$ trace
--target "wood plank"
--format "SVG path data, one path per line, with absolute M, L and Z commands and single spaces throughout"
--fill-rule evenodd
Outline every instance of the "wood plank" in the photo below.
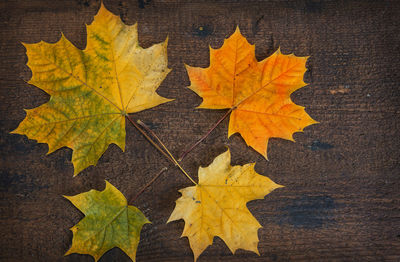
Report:
M 248 205 L 263 227 L 259 232 L 261 256 L 240 249 L 234 256 L 221 240 L 216 238 L 213 245 L 202 254 L 199 261 L 400 261 L 400 255 L 400 180 L 400 94 L 399 90 L 400 74 L 400 2 L 396 1 L 194 1 L 163 0 L 104 1 L 105 5 L 129 25 L 138 22 L 140 44 L 146 48 L 169 37 L 169 65 L 173 70 L 159 88 L 159 94 L 177 100 L 133 116 L 150 125 L 176 155 L 207 131 L 210 126 L 224 114 L 224 110 L 206 110 L 194 109 L 202 100 L 188 89 L 189 81 L 183 64 L 206 67 L 209 62 L 209 45 L 217 49 L 238 25 L 251 44 L 256 44 L 257 59 L 265 58 L 280 46 L 283 53 L 311 55 L 305 80 L 311 84 L 291 96 L 296 103 L 306 107 L 309 114 L 321 123 L 295 135 L 296 143 L 273 138 L 269 147 L 269 162 L 247 146 L 239 135 L 227 140 L 227 119 L 184 162 L 185 169 L 196 177 L 198 166 L 206 166 L 229 145 L 234 165 L 257 161 L 256 170 L 286 187 Z M 131 126 L 127 126 L 127 142 L 125 154 L 112 144 L 95 167 L 90 167 L 76 178 L 72 178 L 71 151 L 64 148 L 46 156 L 47 146 L 18 135 L 9 134 L 25 116 L 23 108 L 33 108 L 47 101 L 48 95 L 27 83 L 31 74 L 26 65 L 25 49 L 19 42 L 58 41 L 61 32 L 80 48 L 84 48 L 86 39 L 85 24 L 91 23 L 100 2 L 88 0 L 64 1 L 28 0 L 12 0 L 0 2 L 1 45 L 0 82 L 0 105 L 1 241 L 0 261 L 94 261 L 89 256 L 74 254 L 63 258 L 71 243 L 72 233 L 68 230 L 84 216 L 60 195 L 77 194 L 94 188 L 103 190 L 105 178 L 128 196 L 132 196 L 168 162 Z M 187 238 L 180 238 L 183 228 L 183 221 L 165 224 L 174 207 L 174 202 L 180 195 L 177 190 L 190 184 L 178 171 L 172 167 L 135 203 L 153 223 L 144 227 L 137 255 L 137 261 L 193 261 Z M 105 254 L 100 261 L 130 261 L 122 251 L 114 249 Z

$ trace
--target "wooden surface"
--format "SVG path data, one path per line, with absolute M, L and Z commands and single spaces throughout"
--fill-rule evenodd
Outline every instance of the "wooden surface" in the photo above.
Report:
M 232 160 L 235 165 L 257 161 L 256 170 L 287 187 L 275 191 L 264 199 L 251 202 L 248 207 L 263 226 L 259 231 L 261 257 L 241 249 L 233 256 L 222 240 L 215 238 L 214 244 L 202 254 L 199 261 L 400 261 L 400 135 L 400 36 L 400 1 L 222 1 L 217 3 L 213 1 L 133 0 L 105 1 L 105 6 L 129 24 L 138 21 L 139 42 L 144 48 L 162 41 L 169 35 L 169 65 L 173 70 L 159 88 L 160 94 L 176 101 L 133 115 L 151 126 L 177 156 L 185 146 L 199 138 L 226 111 L 194 109 L 202 100 L 185 87 L 190 84 L 182 63 L 205 67 L 209 64 L 208 46 L 221 47 L 224 38 L 232 34 L 237 24 L 250 42 L 256 44 L 257 59 L 265 58 L 280 46 L 283 53 L 310 56 L 306 78 L 310 85 L 292 94 L 294 102 L 306 107 L 309 114 L 321 123 L 295 135 L 296 143 L 279 139 L 271 139 L 268 161 L 246 145 L 239 135 L 227 139 L 227 119 L 218 127 L 209 138 L 185 159 L 183 167 L 195 177 L 198 167 L 207 165 L 228 146 L 232 149 Z M 25 116 L 23 109 L 37 107 L 49 99 L 44 92 L 26 83 L 31 74 L 26 64 L 25 48 L 19 42 L 58 41 L 61 32 L 80 48 L 84 48 L 86 39 L 85 25 L 91 22 L 100 2 L 87 0 L 69 1 L 15 0 L 0 2 L 1 44 L 0 70 L 1 110 L 0 164 L 1 198 L 1 261 L 94 261 L 90 256 L 74 254 L 63 258 L 71 243 L 72 233 L 68 230 L 84 216 L 61 195 L 74 195 L 94 188 L 100 190 L 104 188 L 104 179 L 108 180 L 128 197 L 132 196 L 164 166 L 170 164 L 131 125 L 127 126 L 127 144 L 125 154 L 112 144 L 95 167 L 90 167 L 74 179 L 70 150 L 64 148 L 46 156 L 47 146 L 18 135 L 9 134 Z M 154 223 L 143 228 L 136 261 L 193 261 L 187 238 L 180 238 L 184 225 L 183 221 L 165 224 L 174 207 L 174 202 L 180 195 L 177 190 L 191 183 L 172 167 L 134 203 Z M 130 261 L 124 253 L 116 248 L 104 254 L 101 261 Z

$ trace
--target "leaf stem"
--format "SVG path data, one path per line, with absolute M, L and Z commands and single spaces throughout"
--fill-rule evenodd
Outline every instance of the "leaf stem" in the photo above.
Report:
M 177 161 L 172 154 L 157 135 L 144 123 L 138 119 L 136 124 L 128 114 L 125 115 L 129 121 L 149 142 L 169 160 L 182 171 L 182 172 L 192 183 L 197 184 L 191 177 L 182 167 L 179 163 L 198 145 L 209 136 L 214 129 L 226 118 L 228 117 L 233 110 L 238 107 L 234 106 L 227 111 L 209 130 L 205 135 L 204 135 L 187 150 L 186 150 Z M 156 181 L 158 177 L 168 169 L 167 167 L 164 167 L 134 196 L 129 202 L 134 202 L 150 185 Z M 162 147 L 162 150 L 159 145 L 149 136 L 146 133 L 141 127 L 142 127 L 149 133 L 153 136 Z
M 148 132 L 155 137 L 158 142 L 163 148 L 162 150 L 158 144 L 148 135 L 146 133 L 135 121 L 133 121 L 131 117 L 127 114 L 125 116 L 129 121 L 146 139 L 159 151 L 169 160 L 182 171 L 185 176 L 193 183 L 196 185 L 198 185 L 182 167 L 167 148 L 153 131 L 146 125 L 141 121 L 140 120 L 136 121 Z
M 162 174 L 169 168 L 165 167 L 158 172 L 156 176 L 154 176 L 140 191 L 127 203 L 133 203 L 150 185 L 158 179 L 161 175 Z
M 178 160 L 178 161 L 182 161 L 187 155 L 189 153 L 198 145 L 209 136 L 212 131 L 226 118 L 228 117 L 231 112 L 235 109 L 236 109 L 236 106 L 230 108 L 209 130 L 205 135 L 204 135 L 188 149 L 184 152 L 183 152 Z
M 140 125 L 148 132 L 154 137 L 167 153 L 170 157 L 169 159 L 172 159 L 172 161 L 183 173 L 190 181 L 196 185 L 198 184 L 191 178 L 191 177 L 182 167 L 172 154 L 168 149 L 162 142 L 158 136 L 144 123 L 140 120 L 137 120 L 137 123 Z
M 171 157 L 158 146 L 146 133 L 139 125 L 135 123 L 127 113 L 125 116 L 131 123 L 146 139 L 159 151 L 168 159 L 172 162 L 174 163 L 174 160 L 170 158 Z

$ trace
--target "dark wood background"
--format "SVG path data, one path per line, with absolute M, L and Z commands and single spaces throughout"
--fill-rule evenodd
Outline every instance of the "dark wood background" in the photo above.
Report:
M 176 101 L 133 115 L 150 125 L 176 155 L 207 131 L 210 126 L 223 115 L 224 111 L 194 109 L 202 100 L 188 89 L 189 80 L 183 64 L 206 67 L 209 63 L 208 45 L 218 48 L 238 25 L 250 42 L 256 44 L 257 59 L 264 59 L 280 46 L 283 53 L 311 56 L 307 65 L 306 80 L 310 85 L 295 92 L 292 97 L 295 102 L 306 107 L 309 114 L 321 123 L 295 135 L 296 143 L 279 139 L 271 139 L 269 147 L 269 161 L 247 146 L 239 135 L 227 140 L 227 119 L 220 125 L 207 140 L 186 158 L 183 166 L 195 177 L 198 167 L 209 165 L 216 156 L 225 151 L 227 145 L 231 148 L 233 165 L 257 161 L 256 170 L 287 187 L 275 191 L 262 200 L 250 202 L 248 207 L 263 226 L 259 231 L 261 256 L 240 249 L 234 256 L 219 238 L 200 256 L 200 261 L 400 261 L 400 135 L 400 28 L 400 1 L 236 1 L 104 0 L 106 7 L 128 24 L 138 23 L 140 44 L 145 48 L 162 41 L 169 35 L 168 58 L 172 70 L 159 89 L 160 94 Z M 71 243 L 72 233 L 68 230 L 84 216 L 61 195 L 73 195 L 93 189 L 103 190 L 105 178 L 118 188 L 128 197 L 132 196 L 164 166 L 169 164 L 131 125 L 127 126 L 127 144 L 125 153 L 112 144 L 95 167 L 90 167 L 74 179 L 70 150 L 65 148 L 46 156 L 47 145 L 34 142 L 23 136 L 9 134 L 25 116 L 23 109 L 37 107 L 49 99 L 44 92 L 26 83 L 31 74 L 26 64 L 25 48 L 19 42 L 57 41 L 62 31 L 78 48 L 84 48 L 86 39 L 85 25 L 91 22 L 99 6 L 99 1 L 81 0 L 72 1 L 20 0 L 4 1 L 0 2 L 1 43 L 0 72 L 1 99 L 0 108 L 1 150 L 0 185 L 1 261 L 94 261 L 90 256 L 74 254 L 63 258 Z M 177 190 L 191 183 L 172 167 L 151 187 L 135 203 L 154 224 L 144 226 L 137 255 L 137 261 L 193 261 L 187 238 L 180 238 L 184 225 L 183 221 L 165 224 L 180 194 Z M 104 254 L 101 261 L 130 261 L 123 252 L 116 248 Z

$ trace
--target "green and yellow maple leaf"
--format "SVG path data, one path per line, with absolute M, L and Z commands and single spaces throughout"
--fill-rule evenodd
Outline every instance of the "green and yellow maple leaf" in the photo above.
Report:
M 82 212 L 86 215 L 78 224 L 70 229 L 73 233 L 72 246 L 64 255 L 68 255 L 73 253 L 86 254 L 93 256 L 96 261 L 107 251 L 117 246 L 122 250 L 134 261 L 140 238 L 140 233 L 144 224 L 150 223 L 139 209 L 133 206 L 128 205 L 127 200 L 119 190 L 106 181 L 106 188 L 102 191 L 91 190 L 88 192 L 82 193 L 75 196 L 65 196 L 68 200 Z
M 50 153 L 64 146 L 73 149 L 72 161 L 74 166 L 74 176 L 89 166 L 95 164 L 111 143 L 116 143 L 124 152 L 125 148 L 125 116 L 129 113 L 134 113 L 172 100 L 161 97 L 155 91 L 170 71 L 167 65 L 167 40 L 146 49 L 140 47 L 138 41 L 137 24 L 130 26 L 125 25 L 119 18 L 108 11 L 102 4 L 92 24 L 87 26 L 87 46 L 83 51 L 77 48 L 62 35 L 60 40 L 54 44 L 42 42 L 34 44 L 24 44 L 27 50 L 28 65 L 32 72 L 32 77 L 29 83 L 42 89 L 51 96 L 48 102 L 34 109 L 26 110 L 26 117 L 12 133 L 22 134 L 41 143 L 48 143 Z
M 185 227 L 182 236 L 188 237 L 195 261 L 207 247 L 212 244 L 214 236 L 220 237 L 227 245 L 233 254 L 239 248 L 252 251 L 258 253 L 257 246 L 259 242 L 257 232 L 261 226 L 246 207 L 247 202 L 257 199 L 262 199 L 273 190 L 282 186 L 275 183 L 270 179 L 255 172 L 254 167 L 255 163 L 242 166 L 230 166 L 230 152 L 229 150 L 215 158 L 211 165 L 205 168 L 199 168 L 199 183 L 195 186 L 188 187 L 180 190 L 181 196 L 176 202 L 176 206 L 167 223 L 175 220 L 184 219 L 185 223 Z

